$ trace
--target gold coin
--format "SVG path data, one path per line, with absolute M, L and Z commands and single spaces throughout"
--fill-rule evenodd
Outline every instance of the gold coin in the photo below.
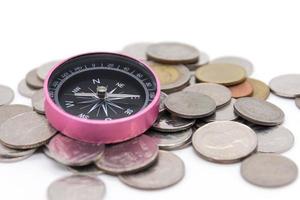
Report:
M 246 79 L 249 81 L 253 88 L 252 98 L 253 97 L 255 97 L 262 100 L 266 100 L 268 97 L 270 93 L 270 89 L 264 82 L 254 79 L 250 78 Z
M 205 65 L 197 69 L 195 74 L 198 81 L 202 82 L 206 82 L 222 84 L 227 86 L 234 85 L 235 85 L 242 82 L 246 79 L 246 71 L 241 67 L 237 65 L 232 64 L 216 63 L 215 64 L 211 64 Z
M 154 71 L 154 72 L 158 77 L 161 84 L 161 90 L 164 92 L 168 93 L 178 91 L 189 84 L 190 74 L 188 68 L 183 65 L 174 65 L 162 64 L 149 61 L 147 62 L 149 65 Z

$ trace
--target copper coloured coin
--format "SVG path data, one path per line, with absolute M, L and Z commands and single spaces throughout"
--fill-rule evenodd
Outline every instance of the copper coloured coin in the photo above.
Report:
M 45 153 L 51 158 L 64 165 L 73 166 L 82 166 L 87 165 L 93 162 L 98 160 L 102 155 L 106 146 L 103 144 L 94 144 L 78 141 L 62 135 L 60 134 L 55 135 L 46 146 L 46 150 Z
M 45 100 L 44 93 L 43 89 L 39 89 L 41 90 L 36 91 L 31 98 L 32 105 L 35 111 L 40 114 L 44 114 L 45 113 L 44 102 Z
M 244 58 L 235 56 L 223 56 L 225 57 L 220 57 L 215 59 L 210 62 L 213 63 L 225 63 L 238 65 L 244 68 L 247 73 L 247 76 L 250 76 L 253 72 L 253 64 L 248 60 Z
M 24 78 L 18 85 L 18 90 L 21 95 L 25 97 L 31 98 L 36 91 L 38 91 L 38 89 L 31 88 L 26 82 Z
M 50 185 L 47 192 L 48 200 L 101 200 L 104 198 L 105 192 L 106 191 L 104 183 L 99 179 L 95 177 L 80 175 L 73 175 L 71 176 L 65 177 L 57 180 L 50 184 Z
M 231 99 L 231 94 L 230 90 L 226 87 L 222 85 L 213 83 L 199 83 L 190 86 L 184 89 L 184 91 L 194 92 L 209 96 L 210 97 L 216 102 L 216 105 L 218 108 L 223 106 L 228 103 Z
M 235 98 L 239 98 L 244 97 L 251 96 L 252 92 L 253 94 L 253 89 L 251 84 L 247 80 L 237 85 L 231 86 L 230 85 L 229 89 L 231 92 L 232 97 Z
M 14 97 L 14 93 L 12 89 L 6 86 L 2 85 L 0 85 L 0 106 L 4 105 L 9 104 L 13 101 Z
M 267 153 L 282 153 L 288 150 L 293 147 L 294 141 L 294 137 L 291 131 L 286 128 L 282 126 L 269 127 L 259 126 L 254 126 L 253 129 L 256 133 L 258 137 L 258 146 L 257 150 L 258 152 Z
M 234 108 L 237 115 L 246 120 L 258 125 L 269 126 L 274 126 L 283 123 L 284 119 L 284 113 L 280 108 L 273 104 L 269 102 L 255 98 L 251 97 L 245 97 L 237 100 L 235 104 L 234 103 Z
M 149 60 L 153 60 L 160 63 L 175 64 L 188 64 L 197 62 L 199 57 L 199 51 L 194 47 L 186 44 L 174 42 L 164 42 L 160 43 L 156 43 L 149 46 L 147 50 L 147 56 Z
M 250 96 L 252 97 L 259 98 L 257 99 L 265 100 L 269 97 L 270 93 L 270 89 L 268 85 L 267 85 L 263 82 L 259 80 L 251 78 L 248 78 L 247 81 L 252 85 L 253 91 L 252 95 Z
M 210 97 L 199 93 L 186 91 L 182 91 L 182 92 L 173 93 L 168 96 L 165 103 L 167 110 L 171 113 L 179 117 L 190 119 L 198 118 L 202 118 L 210 115 L 214 113 L 216 109 L 216 104 L 214 100 Z
M 161 90 L 164 92 L 169 93 L 178 91 L 185 87 L 189 84 L 190 74 L 189 70 L 183 65 L 174 65 L 162 64 L 148 61 L 149 66 L 153 69 L 155 73 L 158 77 L 161 85 Z
M 240 66 L 232 64 L 216 63 L 214 64 L 209 64 L 201 67 L 196 70 L 196 77 L 199 82 L 204 82 L 215 83 L 224 85 L 229 86 L 238 84 L 242 82 L 246 79 L 246 71 Z
M 2 143 L 11 148 L 20 149 L 29 149 L 36 148 L 45 144 L 51 137 L 55 135 L 57 131 L 49 125 L 47 120 L 44 116 L 40 115 L 35 112 L 26 112 L 10 118 L 3 123 L 0 128 L 0 139 Z
M 144 169 L 154 163 L 157 158 L 158 154 L 158 147 L 156 141 L 152 138 L 146 135 L 142 135 L 128 141 L 117 144 L 111 145 L 107 145 L 103 155 L 96 163 L 96 166 L 102 170 L 108 173 L 115 174 L 134 172 Z
M 160 151 L 159 154 L 158 159 L 155 165 L 143 171 L 137 173 L 120 175 L 119 178 L 125 184 L 138 189 L 151 190 L 162 189 L 173 185 L 177 183 L 184 178 L 185 171 L 185 167 L 183 161 L 179 157 L 172 153 L 163 151 Z
M 193 119 L 186 119 L 175 116 L 167 112 L 164 112 L 160 114 L 158 118 L 152 126 L 152 128 L 158 131 L 165 132 L 176 132 L 180 131 L 185 130 L 191 127 L 195 124 L 195 120 Z
M 279 187 L 287 185 L 293 182 L 297 178 L 298 174 L 298 169 L 296 164 L 291 160 L 283 156 L 275 154 L 258 153 L 246 159 L 242 162 L 241 169 L 241 174 L 244 179 L 250 183 L 262 187 Z
M 43 87 L 43 80 L 39 79 L 37 73 L 37 69 L 35 69 L 31 70 L 31 71 L 27 73 L 26 78 L 25 77 L 26 82 L 28 85 L 29 86 L 36 89 L 39 89 Z
M 124 47 L 121 53 L 135 58 L 141 60 L 147 60 L 146 52 L 148 48 L 152 43 L 144 42 L 139 42 L 141 43 L 136 43 L 130 44 Z
M 192 141 L 193 146 L 197 153 L 206 160 L 218 163 L 232 163 L 237 162 L 246 157 L 256 150 L 257 144 L 257 137 L 254 131 L 247 126 L 237 122 L 227 121 L 221 121 L 219 122 L 213 122 L 208 124 L 201 127 L 195 132 L 193 136 Z

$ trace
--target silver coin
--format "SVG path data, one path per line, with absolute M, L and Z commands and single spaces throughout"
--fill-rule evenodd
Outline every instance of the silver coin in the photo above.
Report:
M 0 106 L 4 105 L 9 104 L 13 101 L 14 97 L 14 93 L 12 89 L 6 86 L 2 85 L 0 85 Z
M 14 157 L 0 156 L 0 163 L 10 163 L 22 161 L 32 156 L 34 152 L 30 153 L 32 154 L 28 154 L 21 156 Z
M 40 114 L 44 114 L 45 112 L 44 103 L 45 99 L 44 97 L 44 93 L 43 89 L 41 89 L 34 93 L 34 94 L 31 98 L 32 105 L 35 111 Z
M 47 196 L 48 196 L 48 200 L 100 200 L 104 198 L 105 192 L 106 191 L 104 183 L 99 179 L 95 177 L 79 175 L 73 175 L 71 176 L 65 177 L 55 181 L 48 187 Z
M 43 87 L 43 82 L 42 80 L 38 78 L 37 73 L 37 69 L 35 69 L 31 70 L 31 71 L 27 73 L 25 80 L 28 85 L 29 86 L 36 89 L 39 89 Z
M 220 121 L 232 121 L 237 119 L 239 117 L 235 114 L 234 109 L 234 104 L 236 101 L 237 100 L 232 98 L 229 104 L 216 110 L 215 114 L 212 115 L 202 119 L 207 122 Z
M 280 96 L 290 98 L 296 98 L 294 97 L 298 94 L 300 94 L 300 74 L 288 74 L 284 75 L 281 75 L 272 79 L 269 84 L 269 86 L 272 92 L 277 95 Z
M 220 57 L 215 59 L 210 62 L 213 63 L 220 63 L 233 64 L 238 65 L 244 68 L 247 73 L 247 76 L 251 76 L 253 72 L 253 66 L 252 62 L 246 59 L 241 57 L 231 56 L 223 56 L 225 57 Z
M 193 146 L 197 153 L 206 160 L 218 163 L 232 163 L 237 162 L 246 157 L 255 151 L 257 146 L 257 137 L 254 131 L 247 126 L 237 122 L 227 121 L 222 121 L 218 122 L 213 122 L 203 126 L 196 131 L 193 136 L 192 141 Z
M 257 150 L 258 152 L 267 153 L 282 153 L 288 150 L 293 146 L 294 142 L 294 137 L 291 131 L 290 131 L 286 128 L 282 126 L 270 127 L 255 126 L 254 128 L 253 128 L 257 135 L 258 139 L 258 146 Z
M 153 43 L 143 42 L 139 42 L 141 43 L 136 43 L 130 44 L 124 47 L 122 51 L 120 52 L 122 53 L 135 58 L 141 60 L 147 60 L 146 52 L 147 48 Z
M 242 98 L 238 99 L 234 105 L 234 107 L 236 114 L 245 119 L 253 123 L 258 125 L 269 126 L 273 126 L 281 124 L 284 120 L 284 114 L 282 110 L 280 108 L 273 104 L 269 102 L 255 98 L 251 97 L 244 97 L 246 98 Z
M 295 101 L 296 106 L 300 109 L 300 96 L 298 95 L 297 94 Z
M 94 144 L 78 141 L 62 135 L 58 134 L 52 138 L 46 146 L 46 151 L 44 151 L 46 155 L 47 155 L 51 158 L 64 165 L 73 166 L 82 166 L 87 165 L 93 162 L 98 160 L 102 155 L 104 151 L 104 144 Z
M 159 112 L 161 113 L 166 110 L 165 105 L 165 99 L 166 99 L 168 95 L 163 92 L 160 93 L 160 98 L 159 103 L 160 101 L 159 108 Z
M 147 50 L 147 56 L 149 60 L 153 60 L 157 62 L 169 64 L 188 64 L 197 62 L 199 57 L 199 52 L 195 47 L 185 44 L 173 42 L 161 42 L 163 43 L 158 43 L 150 45 Z
M 197 119 L 195 123 L 194 129 L 195 128 L 194 132 L 199 128 L 207 124 L 207 122 L 206 122 L 202 119 Z
M 231 91 L 226 87 L 225 86 L 213 83 L 198 83 L 185 88 L 184 91 L 196 92 L 202 94 L 206 95 L 212 98 L 216 103 L 216 105 L 218 108 L 223 106 L 229 103 L 231 99 Z
M 167 112 L 164 112 L 160 114 L 158 118 L 152 126 L 153 129 L 158 131 L 165 132 L 176 132 L 188 129 L 194 125 L 195 121 L 194 119 L 186 119 L 174 116 Z
M 265 187 L 279 187 L 287 185 L 293 182 L 297 178 L 298 174 L 298 169 L 296 164 L 291 160 L 285 157 L 280 155 L 263 153 L 258 153 L 246 159 L 242 162 L 241 169 L 241 174 L 244 179 L 250 183 L 258 186 Z
M 68 170 L 75 174 L 84 175 L 93 175 L 91 176 L 96 175 L 103 174 L 103 171 L 98 168 L 95 164 L 88 164 L 90 165 L 80 166 L 66 166 Z
M 172 133 L 165 133 L 153 130 L 151 130 L 151 129 L 146 132 L 147 135 L 155 139 L 160 149 L 167 150 L 173 150 L 177 149 L 185 144 L 191 139 L 193 132 L 191 128 L 183 131 Z
M 19 92 L 22 96 L 31 98 L 36 91 L 38 91 L 38 89 L 30 88 L 32 87 L 28 86 L 24 78 L 18 85 L 18 90 Z
M 0 125 L 7 120 L 15 116 L 26 112 L 30 112 L 33 111 L 31 107 L 25 105 L 13 104 L 11 105 L 5 105 L 0 107 Z
M 3 123 L 0 128 L 0 139 L 2 143 L 11 148 L 20 149 L 29 149 L 36 148 L 45 144 L 51 137 L 55 135 L 57 131 L 49 125 L 47 120 L 44 116 L 40 115 L 35 112 L 26 112 L 10 118 Z
M 179 157 L 172 153 L 163 151 L 160 150 L 158 160 L 155 165 L 143 171 L 137 173 L 120 175 L 119 178 L 122 182 L 130 186 L 135 188 L 148 190 L 161 189 L 171 186 L 181 181 L 184 176 L 185 170 L 184 163 Z
M 208 116 L 214 113 L 216 109 L 216 104 L 214 100 L 210 97 L 199 93 L 186 91 L 181 91 L 183 92 L 179 92 L 171 94 L 167 97 L 165 104 L 168 111 L 175 115 L 179 117 L 186 118 L 200 118 Z
M 16 157 L 20 157 L 33 154 L 36 150 L 37 149 L 21 150 L 14 149 L 4 146 L 6 145 L 4 145 L 0 143 L 0 157 L 12 157 L 10 158 Z
M 185 65 L 190 69 L 188 70 L 194 71 L 198 68 L 209 63 L 210 60 L 208 54 L 204 53 L 206 52 L 201 51 L 199 52 L 200 56 L 199 54 L 199 58 L 198 62 L 197 62 L 193 64 L 189 64 Z
M 115 174 L 125 173 L 138 171 L 143 169 L 149 166 L 154 163 L 157 158 L 158 154 L 158 147 L 156 141 L 150 137 L 146 135 L 142 135 L 140 136 L 125 142 L 108 146 L 106 148 L 102 157 L 96 162 L 96 166 L 102 170 L 108 173 Z
M 196 78 L 194 73 L 192 74 L 191 72 L 190 82 L 189 80 L 189 85 L 193 85 L 196 84 Z
M 52 68 L 60 61 L 58 60 L 52 60 L 54 61 L 50 61 L 46 63 L 44 63 L 44 64 L 37 68 L 36 72 L 39 79 L 44 80 L 45 80 L 47 75 Z

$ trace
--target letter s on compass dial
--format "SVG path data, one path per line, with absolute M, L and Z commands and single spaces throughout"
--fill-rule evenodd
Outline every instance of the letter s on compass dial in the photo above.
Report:
M 61 132 L 71 137 L 90 142 L 103 143 L 112 143 L 126 140 L 140 134 L 150 127 L 157 117 L 160 91 L 158 80 L 150 68 L 142 62 L 123 55 L 111 53 L 91 53 L 74 57 L 63 62 L 54 68 L 49 74 L 45 82 L 45 107 L 46 115 L 50 123 Z

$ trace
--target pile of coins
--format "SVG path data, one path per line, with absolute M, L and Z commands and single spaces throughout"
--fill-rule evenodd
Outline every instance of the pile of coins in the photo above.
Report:
M 179 182 L 184 177 L 185 169 L 183 161 L 171 151 L 180 149 L 193 147 L 198 156 L 208 161 L 222 164 L 241 162 L 241 174 L 244 179 L 253 184 L 263 187 L 277 187 L 287 185 L 296 179 L 298 172 L 296 164 L 291 160 L 279 154 L 290 149 L 294 143 L 293 133 L 281 125 L 284 121 L 284 112 L 277 106 L 267 101 L 270 91 L 279 96 L 295 99 L 296 104 L 300 109 L 300 74 L 293 74 L 283 75 L 272 79 L 269 86 L 260 80 L 250 78 L 253 71 L 253 64 L 245 58 L 229 56 L 210 60 L 207 54 L 190 45 L 173 42 L 164 42 L 160 43 L 138 43 L 128 45 L 120 52 L 146 62 L 154 71 L 159 78 L 161 84 L 160 111 L 158 119 L 146 133 L 133 139 L 113 145 L 91 144 L 69 138 L 60 133 L 50 126 L 44 114 L 43 82 L 48 72 L 57 61 L 51 61 L 29 72 L 19 84 L 18 89 L 21 95 L 32 99 L 32 106 L 10 104 L 14 97 L 13 91 L 5 86 L 0 85 L 0 162 L 15 162 L 28 158 L 39 149 L 48 157 L 64 166 L 75 174 L 55 181 L 48 188 L 48 200 L 73 199 L 83 199 L 80 194 L 84 194 L 84 200 L 103 199 L 105 192 L 105 185 L 97 176 L 104 173 L 117 176 L 123 183 L 135 188 L 149 190 L 166 188 Z

